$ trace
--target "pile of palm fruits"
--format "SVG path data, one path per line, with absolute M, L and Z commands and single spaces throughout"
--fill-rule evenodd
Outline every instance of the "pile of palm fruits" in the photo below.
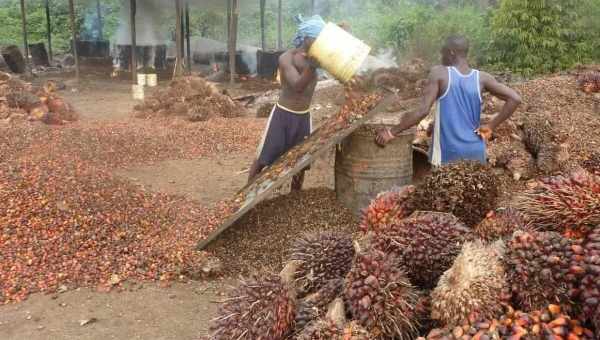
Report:
M 213 339 L 225 339 L 221 334 L 235 334 L 236 339 L 270 339 L 526 339 L 597 339 L 600 334 L 600 214 L 600 178 L 583 170 L 578 170 L 569 175 L 540 179 L 538 184 L 515 196 L 513 207 L 505 208 L 495 207 L 497 192 L 494 178 L 484 166 L 466 162 L 441 168 L 420 184 L 378 195 L 362 214 L 361 233 L 353 241 L 350 235 L 324 233 L 308 235 L 298 240 L 291 249 L 287 266 L 289 275 L 281 275 L 280 285 L 273 285 L 273 275 L 264 274 L 264 281 L 259 277 L 250 285 L 244 283 L 224 305 L 243 300 L 235 309 L 227 308 L 214 320 Z M 290 313 L 296 316 L 292 323 Z

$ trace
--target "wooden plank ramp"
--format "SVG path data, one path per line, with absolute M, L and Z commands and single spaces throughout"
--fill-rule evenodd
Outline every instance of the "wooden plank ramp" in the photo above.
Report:
M 321 140 L 326 132 L 319 128 L 308 138 L 300 144 L 289 151 L 285 154 L 271 167 L 264 170 L 262 174 L 251 183 L 242 188 L 234 197 L 233 201 L 241 204 L 238 209 L 227 217 L 222 224 L 218 227 L 203 240 L 198 243 L 197 249 L 202 250 L 237 221 L 258 204 L 270 196 L 275 190 L 283 185 L 289 179 L 307 167 L 322 155 L 344 139 L 375 115 L 382 113 L 394 102 L 399 100 L 395 95 L 386 95 L 372 110 L 362 117 L 354 121 L 347 127 L 336 132 L 331 136 L 325 140 Z M 269 170 L 283 166 L 281 162 L 291 154 L 297 153 L 301 151 L 305 151 L 291 166 L 289 165 L 282 170 L 277 176 L 273 176 Z M 244 202 L 237 202 L 241 199 Z

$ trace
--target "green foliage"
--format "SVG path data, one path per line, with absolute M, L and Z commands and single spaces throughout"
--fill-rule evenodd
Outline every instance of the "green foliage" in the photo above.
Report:
M 499 64 L 527 75 L 538 73 L 551 72 L 569 67 L 574 63 L 580 61 L 584 52 L 579 44 L 580 40 L 577 33 L 578 15 L 575 4 L 579 0 L 503 0 L 494 15 L 492 21 L 493 55 L 493 61 Z

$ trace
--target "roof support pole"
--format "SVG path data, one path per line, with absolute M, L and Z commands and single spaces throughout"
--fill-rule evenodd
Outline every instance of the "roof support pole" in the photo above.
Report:
M 278 23 L 277 32 L 278 36 L 277 49 L 280 50 L 283 48 L 283 40 L 282 33 L 283 27 L 282 29 L 283 24 L 282 9 L 282 0 L 278 0 Z
M 45 0 L 46 24 L 47 41 L 48 45 L 48 50 L 50 62 L 52 62 L 53 58 L 52 43 L 52 27 L 50 13 L 50 7 L 49 0 Z
M 25 0 L 21 0 L 20 2 L 22 21 L 23 46 L 24 50 L 25 67 L 26 73 L 29 73 L 29 48 L 28 44 L 27 21 L 27 15 L 25 3 Z
M 137 55 L 137 44 L 136 21 L 136 17 L 137 7 L 136 0 L 130 0 L 130 23 L 131 45 L 131 52 L 130 54 L 131 58 L 130 67 L 131 65 L 132 82 L 137 85 L 137 67 L 138 69 L 137 60 L 138 60 Z
M 80 65 L 79 61 L 77 45 L 78 37 L 78 33 L 75 20 L 75 13 L 74 0 L 69 0 L 69 8 L 70 20 L 72 35 L 72 44 L 73 54 L 75 61 L 75 65 L 76 81 L 79 82 L 80 76 Z
M 182 76 L 184 71 L 183 66 L 183 48 L 182 15 L 182 5 L 181 0 L 175 0 L 176 20 L 176 26 L 175 30 L 176 34 L 176 55 L 177 53 L 176 60 L 174 70 L 174 78 Z

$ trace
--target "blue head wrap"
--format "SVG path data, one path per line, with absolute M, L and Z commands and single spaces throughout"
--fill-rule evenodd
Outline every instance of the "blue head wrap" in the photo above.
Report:
M 298 25 L 297 32 L 293 42 L 296 48 L 300 47 L 303 43 L 305 38 L 307 37 L 316 39 L 323 29 L 325 25 L 325 21 L 318 15 L 313 16 L 309 18 L 305 19 L 300 14 L 294 18 Z

